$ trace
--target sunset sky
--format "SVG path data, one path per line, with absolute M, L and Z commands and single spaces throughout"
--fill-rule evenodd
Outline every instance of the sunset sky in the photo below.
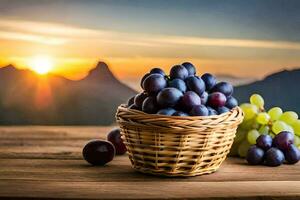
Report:
M 155 1 L 134 0 L 122 1 L 32 0 L 0 0 L 0 67 L 12 63 L 19 68 L 34 68 L 35 58 L 46 57 L 51 63 L 51 72 L 66 76 L 71 79 L 80 79 L 100 60 L 107 62 L 115 74 L 124 81 L 133 81 L 156 65 L 168 70 L 172 65 L 186 61 L 192 61 L 198 68 L 201 73 L 207 71 L 220 74 L 229 74 L 244 77 L 260 77 L 283 68 L 292 68 L 300 65 L 300 0 L 294 0 L 217 0 L 173 1 L 169 0 Z

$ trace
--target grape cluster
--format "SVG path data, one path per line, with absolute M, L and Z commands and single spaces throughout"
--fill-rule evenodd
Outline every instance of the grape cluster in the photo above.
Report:
M 293 164 L 297 163 L 300 159 L 300 151 L 294 144 L 294 134 L 290 132 L 286 131 L 282 131 L 273 138 L 269 135 L 260 135 L 256 141 L 256 145 L 252 145 L 247 152 L 246 159 L 248 163 L 254 165 L 265 164 L 269 166 L 277 166 L 281 165 L 285 160 L 289 164 Z
M 300 149 L 300 121 L 296 112 L 291 111 L 283 112 L 281 108 L 277 107 L 274 107 L 268 110 L 265 110 L 264 105 L 264 101 L 263 97 L 257 94 L 253 94 L 250 98 L 250 103 L 245 103 L 240 106 L 243 111 L 245 116 L 244 120 L 238 129 L 236 135 L 235 140 L 231 149 L 230 155 L 235 156 L 246 157 L 248 150 L 251 145 L 257 145 L 257 139 L 262 135 L 267 135 L 273 138 L 277 135 L 283 131 L 287 131 L 294 135 L 294 145 Z
M 193 64 L 188 62 L 182 64 L 173 66 L 170 71 L 170 75 L 166 75 L 162 69 L 158 68 L 154 68 L 141 79 L 141 86 L 144 91 L 140 93 L 128 100 L 127 106 L 131 109 L 136 109 L 149 114 L 156 114 L 174 116 L 201 116 L 218 115 L 229 111 L 238 105 L 237 101 L 233 96 L 233 86 L 226 82 L 218 82 L 214 76 L 208 73 L 204 74 L 200 77 L 196 75 L 196 70 Z

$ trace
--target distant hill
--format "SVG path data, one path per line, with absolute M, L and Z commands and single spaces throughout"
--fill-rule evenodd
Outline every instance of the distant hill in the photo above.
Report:
M 300 69 L 296 69 L 294 70 L 287 70 L 276 73 L 268 76 L 264 79 L 260 81 L 254 82 L 250 84 L 239 86 L 235 88 L 235 96 L 238 98 L 239 102 L 249 102 L 249 98 L 251 94 L 256 93 L 263 95 L 266 103 L 267 109 L 274 106 L 278 106 L 286 110 L 291 110 L 295 111 L 300 115 Z
M 22 125 L 26 124 L 43 125 L 107 125 L 112 124 L 115 120 L 114 116 L 116 111 L 117 106 L 126 101 L 129 97 L 133 96 L 136 92 L 116 79 L 107 65 L 103 62 L 99 62 L 96 67 L 89 72 L 88 76 L 81 80 L 77 81 L 72 81 L 60 76 L 50 74 L 46 76 L 40 76 L 29 70 L 19 70 L 11 65 L 0 69 L 0 124 L 5 125 L 13 125 L 17 124 Z
M 243 85 L 246 84 L 251 83 L 257 80 L 258 79 L 252 78 L 254 77 L 247 78 L 243 77 L 239 77 L 231 75 L 225 74 L 216 74 L 215 76 L 217 77 L 218 81 L 222 81 L 229 82 L 233 85 L 235 86 L 239 85 Z

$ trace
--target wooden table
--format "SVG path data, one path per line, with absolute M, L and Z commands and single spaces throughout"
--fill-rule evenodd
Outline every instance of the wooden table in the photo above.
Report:
M 81 153 L 83 145 L 90 139 L 97 138 L 105 138 L 107 132 L 113 127 L 30 127 L 0 127 L 0 199 L 29 199 L 33 198 L 42 199 L 141 199 L 237 199 L 300 199 L 300 164 L 294 165 L 286 165 L 275 168 L 260 166 L 248 166 L 243 159 L 231 158 L 227 159 L 217 173 L 190 178 L 166 178 L 147 175 L 135 172 L 131 167 L 127 156 L 119 156 L 106 166 L 102 167 L 92 167 L 82 159 Z

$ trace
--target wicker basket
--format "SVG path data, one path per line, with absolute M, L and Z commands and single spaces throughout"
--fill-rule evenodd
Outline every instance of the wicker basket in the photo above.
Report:
M 158 175 L 173 176 L 193 176 L 212 173 L 216 171 L 225 159 L 230 150 L 234 139 L 237 127 L 243 119 L 243 113 L 239 107 L 234 108 L 229 112 L 217 116 L 199 117 L 183 117 L 156 115 L 147 114 L 140 111 L 126 108 L 123 104 L 118 109 L 116 117 L 121 130 L 122 137 L 127 148 L 129 157 L 131 161 L 133 168 L 141 172 Z

